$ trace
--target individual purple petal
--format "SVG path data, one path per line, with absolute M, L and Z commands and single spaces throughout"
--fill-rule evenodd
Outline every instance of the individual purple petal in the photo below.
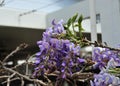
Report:
M 39 70 L 39 67 L 36 67 L 35 70 Z
M 94 50 L 94 54 L 100 54 L 101 50 L 101 48 L 99 47 L 95 47 Z
M 61 69 L 62 74 L 64 71 L 65 73 L 65 68 L 64 67 L 62 68 Z
M 40 68 L 44 68 L 44 65 L 41 65 Z
M 40 49 L 40 52 L 37 54 L 42 54 L 45 53 L 43 54 L 47 53 L 50 47 L 49 43 L 48 42 L 44 42 L 44 40 L 41 45 L 38 45 Z
M 99 65 L 99 69 L 102 71 L 104 71 L 106 67 L 105 65 L 107 65 L 103 62 L 100 62 Z
M 90 80 L 90 86 L 95 86 L 92 80 Z
M 46 48 L 42 45 L 38 45 L 38 47 L 39 47 L 41 52 Z
M 109 60 L 109 56 L 105 53 L 104 52 L 101 56 L 101 59 L 105 59 Z
M 57 40 L 59 41 L 56 41 L 56 48 L 57 50 L 61 50 L 63 48 L 63 44 L 61 40 Z
M 53 38 L 51 38 L 50 41 L 50 45 L 54 48 L 56 48 L 56 44 L 58 40 L 59 39 Z
M 63 20 L 60 21 L 56 24 L 54 24 L 54 33 L 61 34 L 62 33 L 66 33 L 66 30 L 65 32 L 64 27 L 62 23 L 63 23 Z
M 93 65 L 93 69 L 95 69 L 100 68 L 98 69 L 103 70 L 105 67 L 105 63 L 103 62 L 97 62 Z
M 47 28 L 45 32 L 48 32 L 52 34 L 53 33 L 53 29 L 54 28 L 51 27 Z
M 72 60 L 69 62 L 69 67 L 72 67 L 73 65 L 74 64 Z
M 32 77 L 33 78 L 35 78 L 37 75 L 37 71 L 34 71 Z
M 67 46 L 69 50 L 69 51 L 73 51 L 74 45 L 75 47 L 74 43 L 70 43 L 68 44 L 67 45 Z
M 115 68 L 117 66 L 115 61 L 112 57 L 107 64 L 107 69 L 111 68 Z
M 74 54 L 79 55 L 80 55 L 80 46 L 79 45 L 73 48 L 73 50 Z
M 112 84 L 113 80 L 111 77 L 112 76 L 106 73 L 105 72 L 103 76 L 105 77 L 103 77 L 104 81 L 104 82 L 106 85 L 111 84 Z
M 38 52 L 35 54 L 37 58 L 38 57 L 41 55 L 41 52 Z
M 99 75 L 94 75 L 94 80 L 95 86 L 104 86 L 104 80 L 102 75 L 98 74 Z
M 42 43 L 42 41 L 37 41 L 37 45 L 41 45 Z
M 62 75 L 63 80 L 65 77 L 66 79 L 66 74 L 64 72 Z
M 60 65 L 65 66 L 66 66 L 66 63 L 64 62 Z
M 67 44 L 71 43 L 70 42 L 70 40 L 65 39 L 64 41 L 62 38 L 61 42 L 62 40 L 62 43 Z
M 36 65 L 40 63 L 40 58 L 36 58 L 35 63 Z
M 52 21 L 52 25 L 56 25 L 55 20 L 54 18 Z
M 77 58 L 79 64 L 80 63 L 85 63 L 87 61 L 85 59 Z
M 43 42 L 42 45 L 43 45 L 45 49 L 49 49 L 50 47 L 49 43 L 47 42 Z
M 43 32 L 43 36 L 42 40 L 45 41 L 49 42 L 49 41 L 51 37 L 53 32 L 52 28 L 49 28 L 45 31 L 47 32 Z

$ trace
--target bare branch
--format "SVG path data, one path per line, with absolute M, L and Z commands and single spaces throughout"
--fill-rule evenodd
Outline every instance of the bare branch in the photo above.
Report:
M 26 64 L 30 65 L 34 65 L 33 64 L 32 62 L 24 62 L 24 63 L 17 65 L 11 68 L 11 69 L 15 69 Z
M 4 76 L 0 76 L 0 79 L 7 78 L 10 76 L 4 75 Z
M 28 76 L 21 74 L 18 72 L 9 68 L 4 67 L 4 69 L 10 72 L 15 73 L 17 73 L 15 74 L 29 81 L 35 82 L 40 84 L 44 86 L 47 86 L 47 84 L 40 80 L 36 79 L 30 79 Z
M 10 82 L 21 79 L 18 77 L 15 78 L 11 79 Z M 3 84 L 8 83 L 6 82 L 8 81 L 4 81 L 4 82 L 1 83 Z
M 4 58 L 3 63 L 10 57 L 14 54 L 23 49 L 27 47 L 28 45 L 24 43 L 22 44 L 21 44 L 13 51 Z
M 21 78 L 21 86 L 24 86 L 24 81 L 22 77 Z
M 47 80 L 49 84 L 49 86 L 53 86 L 52 82 L 48 77 L 44 75 L 44 78 L 47 79 Z
M 13 73 L 12 75 L 8 77 L 7 82 L 7 86 L 10 86 L 10 78 L 11 78 L 17 73 Z
M 10 78 L 8 78 L 7 81 L 7 86 L 10 86 Z
M 108 49 L 116 51 L 120 51 L 120 49 L 113 48 L 108 46 L 107 44 L 103 45 L 102 43 L 99 43 L 95 41 L 94 43 L 90 41 L 85 38 L 85 39 L 82 40 L 82 42 L 84 42 L 86 44 L 90 45 L 94 45 L 96 47 L 108 48 Z

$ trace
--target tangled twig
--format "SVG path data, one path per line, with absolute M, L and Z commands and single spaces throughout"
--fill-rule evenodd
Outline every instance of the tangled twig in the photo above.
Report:
M 0 79 L 7 79 L 7 80 L 2 82 L 2 84 L 7 83 L 7 86 L 10 86 L 10 82 L 16 80 L 16 79 L 20 79 L 21 81 L 21 86 L 24 86 L 24 79 L 32 82 L 38 83 L 44 86 L 47 86 L 47 84 L 42 81 L 37 79 L 33 79 L 29 76 L 27 76 L 18 72 L 16 69 L 17 68 L 25 64 L 30 64 L 32 63 L 28 62 L 28 57 L 26 61 L 27 62 L 23 62 L 25 63 L 18 65 L 13 66 L 15 67 L 9 68 L 4 65 L 7 60 L 16 53 L 21 50 L 26 48 L 28 45 L 24 43 L 25 44 L 22 44 L 19 46 L 13 51 L 8 55 L 5 57 L 3 61 L 0 61 L 0 65 L 2 69 L 3 69 L 9 73 L 9 75 L 4 75 L 0 76 Z
M 22 44 L 21 44 L 13 51 L 4 58 L 3 62 L 4 62 L 14 54 L 21 50 L 26 48 L 28 45 L 24 43 Z
M 94 45 L 96 47 L 108 48 L 108 49 L 116 51 L 120 51 L 120 49 L 114 48 L 107 46 L 106 42 L 103 42 L 106 44 L 98 43 L 97 41 L 93 42 L 90 41 L 85 38 L 86 39 L 82 39 L 82 43 L 83 42 L 88 45 Z

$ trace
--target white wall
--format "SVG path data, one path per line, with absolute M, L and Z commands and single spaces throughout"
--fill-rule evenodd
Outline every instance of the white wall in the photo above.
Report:
M 50 26 L 51 24 L 51 20 L 56 19 L 58 22 L 58 20 L 63 19 L 64 21 L 67 20 L 71 17 L 76 13 L 79 13 L 81 16 L 81 13 L 84 17 L 88 17 L 89 15 L 89 7 L 87 2 L 89 1 L 87 0 L 83 0 L 85 1 L 80 1 L 79 3 L 72 5 L 63 9 L 50 13 L 47 15 L 47 26 Z
M 101 8 L 100 12 L 101 10 L 101 22 L 103 41 L 105 41 L 110 45 L 115 47 L 117 44 L 120 44 L 120 37 L 119 39 L 120 35 L 120 10 L 119 6 L 120 6 L 119 0 L 99 0 L 101 5 L 102 5 Z
M 118 0 L 96 0 L 96 14 L 100 14 L 101 22 L 102 36 L 103 42 L 107 42 L 109 46 L 115 47 L 117 43 L 118 45 L 120 42 L 120 37 L 119 39 L 120 35 L 120 1 Z M 85 17 L 89 17 L 89 0 L 85 0 L 81 2 L 73 5 L 67 8 L 57 11 L 52 13 L 47 16 L 47 26 L 50 26 L 51 23 L 50 23 L 52 19 L 56 18 L 54 19 L 58 20 L 62 19 L 66 20 L 70 17 L 74 15 L 76 12 L 83 15 Z
M 7 10 L 0 8 L 0 25 L 14 26 L 27 27 L 32 27 L 36 29 L 40 28 L 44 28 L 44 29 L 50 26 L 51 26 L 51 21 L 54 19 L 58 20 L 57 21 L 61 19 L 67 20 L 68 18 L 72 16 L 76 13 L 82 14 L 85 17 L 89 17 L 89 0 L 83 0 L 78 3 L 65 8 L 54 12 L 50 13 L 47 14 L 42 12 L 40 13 L 36 13 L 28 15 L 22 16 L 19 23 L 18 15 L 22 12 L 21 11 L 11 10 Z M 120 0 L 96 0 L 96 14 L 100 14 L 101 20 L 102 36 L 103 42 L 107 42 L 109 46 L 115 46 L 115 45 L 120 43 L 120 11 Z
M 25 15 L 20 17 L 19 14 L 26 12 L 28 11 L 21 11 L 13 9 L 8 9 L 0 8 L 0 25 L 3 26 L 10 26 L 21 27 L 25 27 L 38 29 L 42 29 L 46 28 L 46 13 L 42 12 L 43 13 L 32 13 L 28 15 Z

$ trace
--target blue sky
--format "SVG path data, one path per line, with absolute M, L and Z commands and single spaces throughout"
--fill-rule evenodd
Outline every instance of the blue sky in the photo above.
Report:
M 30 10 L 37 9 L 38 11 L 51 12 L 55 11 L 64 7 L 69 6 L 80 1 L 81 0 L 5 0 L 5 5 L 4 6 L 5 8 L 9 8 L 21 10 Z

